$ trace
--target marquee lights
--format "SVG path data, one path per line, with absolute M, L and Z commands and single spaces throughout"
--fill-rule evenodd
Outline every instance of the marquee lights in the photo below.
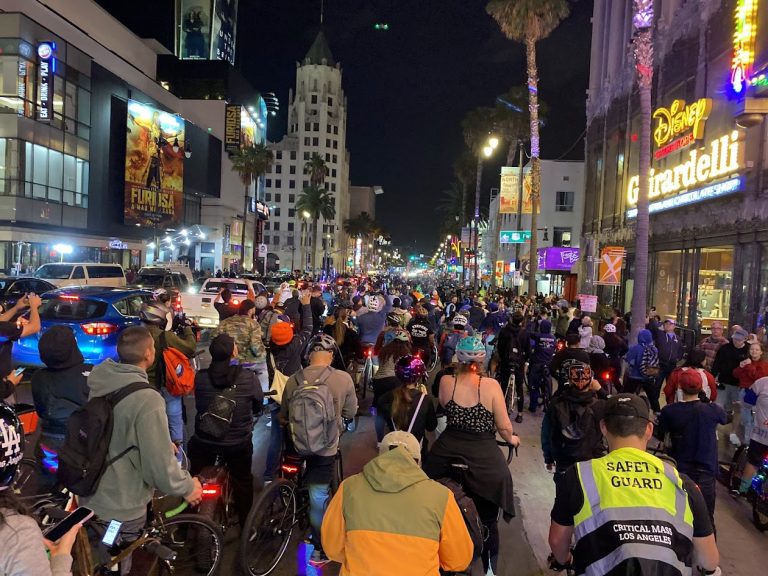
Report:
M 740 151 L 739 132 L 734 130 L 730 135 L 725 135 L 711 142 L 708 149 L 704 148 L 689 151 L 688 160 L 668 169 L 661 171 L 651 168 L 649 176 L 649 198 L 653 199 L 662 196 L 670 196 L 715 179 L 733 174 L 740 169 Z M 638 200 L 639 188 L 639 176 L 634 176 L 629 179 L 627 190 L 627 202 L 629 206 L 635 206 Z
M 742 93 L 749 82 L 754 61 L 754 47 L 757 25 L 757 18 L 758 0 L 738 0 L 735 13 L 734 47 L 731 68 L 731 84 L 734 90 L 738 94 Z
M 649 205 L 649 213 L 655 213 L 696 203 L 707 200 L 709 200 L 733 193 L 741 189 L 742 185 L 742 180 L 738 176 L 725 181 L 707 186 L 703 188 L 654 202 Z M 627 218 L 632 219 L 636 217 L 638 212 L 637 208 L 632 208 L 626 212 Z
M 710 114 L 712 107 L 712 100 L 708 98 L 702 98 L 688 105 L 682 100 L 674 100 L 669 108 L 663 107 L 656 109 L 653 114 L 656 124 L 653 134 L 654 140 L 658 149 L 653 156 L 658 159 L 683 148 L 702 138 L 706 121 Z

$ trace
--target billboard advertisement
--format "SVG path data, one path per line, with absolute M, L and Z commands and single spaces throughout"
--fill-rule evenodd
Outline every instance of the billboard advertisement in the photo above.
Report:
M 124 199 L 124 224 L 163 228 L 174 227 L 181 223 L 183 214 L 184 118 L 129 99 L 127 118 Z
M 599 278 L 597 284 L 608 285 L 620 285 L 621 281 L 621 271 L 626 251 L 623 247 L 617 246 L 609 246 L 602 248 L 599 265 Z
M 241 137 L 241 119 L 242 111 L 241 106 L 235 105 L 227 104 L 225 108 L 225 127 L 224 148 L 227 153 L 235 153 L 240 149 Z
M 519 173 L 519 168 L 511 167 L 502 167 L 501 171 L 500 194 L 500 213 L 505 214 L 517 214 L 518 209 L 520 188 Z M 524 170 L 523 183 L 523 195 L 521 207 L 521 214 L 531 214 L 533 205 L 532 196 L 532 179 L 530 169 Z M 540 213 L 540 205 L 537 212 Z
M 568 247 L 550 247 L 546 248 L 541 248 L 537 250 L 538 258 L 538 269 L 552 271 L 570 271 L 573 265 L 578 262 L 580 255 L 580 249 Z
M 212 21 L 211 6 L 211 0 L 177 0 L 178 28 L 178 45 L 177 56 L 182 59 L 209 59 L 211 50 L 211 25 Z
M 214 0 L 214 8 L 212 34 L 212 40 L 210 50 L 210 58 L 216 60 L 225 60 L 234 66 L 235 60 L 235 50 L 237 15 L 237 0 Z

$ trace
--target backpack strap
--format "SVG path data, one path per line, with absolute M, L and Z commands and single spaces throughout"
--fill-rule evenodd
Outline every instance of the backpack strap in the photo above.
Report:
M 113 409 L 122 400 L 133 393 L 145 389 L 155 389 L 148 382 L 137 382 L 128 385 L 106 396 L 107 399 Z M 137 446 L 133 445 L 126 448 L 112 458 L 106 461 L 104 469 L 110 466 L 133 450 L 138 448 Z
M 421 395 L 415 411 L 413 415 L 407 430 L 408 433 L 411 433 L 413 427 L 419 413 L 425 397 L 427 395 L 422 393 Z
M 313 385 L 324 385 L 334 370 L 328 365 L 321 374 L 314 380 Z M 301 381 L 299 386 L 310 385 L 304 374 L 304 368 L 299 371 Z

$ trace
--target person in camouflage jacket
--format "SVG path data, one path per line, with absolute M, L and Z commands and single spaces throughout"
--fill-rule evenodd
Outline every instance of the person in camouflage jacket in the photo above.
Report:
M 252 364 L 255 372 L 259 379 L 263 391 L 268 391 L 269 385 L 266 362 L 267 358 L 260 325 L 255 318 L 256 306 L 252 300 L 248 299 L 241 301 L 237 316 L 232 316 L 220 322 L 211 335 L 212 339 L 221 334 L 226 334 L 234 338 L 238 351 L 238 359 L 240 363 Z

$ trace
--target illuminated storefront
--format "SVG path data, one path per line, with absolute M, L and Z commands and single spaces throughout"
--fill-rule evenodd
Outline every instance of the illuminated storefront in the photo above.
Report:
M 699 6 L 705 18 L 695 18 L 696 25 L 681 34 L 681 27 L 692 20 L 684 8 L 666 15 L 672 19 L 657 31 L 658 61 L 653 92 L 651 169 L 649 175 L 650 236 L 649 241 L 648 304 L 662 317 L 676 318 L 680 325 L 699 334 L 706 333 L 714 320 L 740 324 L 754 331 L 763 321 L 768 302 L 768 205 L 762 193 L 768 186 L 764 180 L 765 116 L 748 111 L 759 109 L 768 68 L 768 36 L 759 34 L 760 26 L 768 26 L 768 10 L 758 11 L 756 0 L 738 0 L 730 9 L 718 10 Z M 585 289 L 599 296 L 601 302 L 629 311 L 634 288 L 635 262 L 635 225 L 639 187 L 639 103 L 636 92 L 611 99 L 603 108 L 588 108 L 586 198 L 584 233 L 588 256 L 595 263 Z M 592 70 L 610 67 L 611 55 L 606 52 L 627 46 L 618 38 L 608 51 L 593 40 L 593 60 L 596 46 L 601 51 Z M 604 251 L 613 249 L 626 251 L 615 270 L 597 270 Z M 701 48 L 698 26 L 718 32 Z M 592 80 L 591 87 L 605 86 L 603 79 Z M 666 43 L 666 34 L 675 35 L 675 41 Z

